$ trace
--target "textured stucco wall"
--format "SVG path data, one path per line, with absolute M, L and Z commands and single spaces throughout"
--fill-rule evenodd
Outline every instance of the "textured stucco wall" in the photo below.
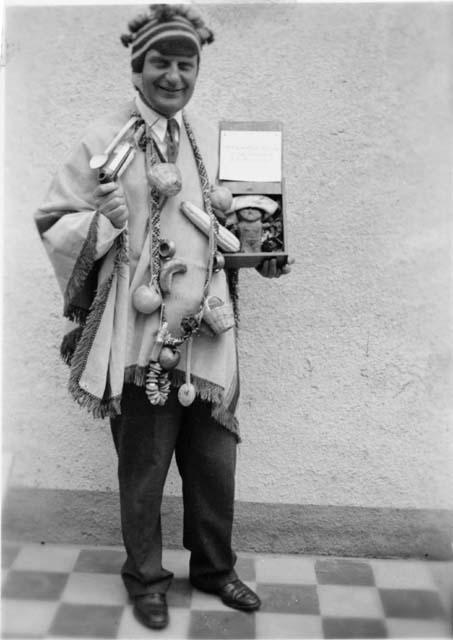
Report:
M 285 161 L 290 249 L 297 261 L 291 276 L 277 281 L 262 280 L 252 269 L 241 273 L 242 325 L 240 344 L 242 395 L 239 413 L 244 440 L 239 452 L 238 499 L 247 501 L 394 507 L 452 507 L 452 463 L 450 313 L 451 109 L 452 5 L 356 5 L 247 5 L 206 5 L 204 12 L 217 34 L 216 43 L 205 50 L 194 106 L 207 116 L 220 120 L 280 119 L 285 125 Z M 66 368 L 58 359 L 61 300 L 51 269 L 32 224 L 32 213 L 44 195 L 50 176 L 88 122 L 131 94 L 127 53 L 117 38 L 136 11 L 134 6 L 13 8 L 7 11 L 6 174 L 4 340 L 4 446 L 14 453 L 13 483 L 27 486 L 107 490 L 117 488 L 114 455 L 106 422 L 94 421 L 70 402 L 66 392 Z M 173 469 L 166 492 L 179 494 L 179 482 Z

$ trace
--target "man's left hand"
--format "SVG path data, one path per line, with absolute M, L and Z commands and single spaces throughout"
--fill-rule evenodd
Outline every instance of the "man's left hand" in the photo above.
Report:
M 281 275 L 285 275 L 291 272 L 291 265 L 295 263 L 295 259 L 289 257 L 286 263 L 280 267 L 277 262 L 276 258 L 265 259 L 256 269 L 263 277 L 270 278 L 277 278 L 281 276 Z

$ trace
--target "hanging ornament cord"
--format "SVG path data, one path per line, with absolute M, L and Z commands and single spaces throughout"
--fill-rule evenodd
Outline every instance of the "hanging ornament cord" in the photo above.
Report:
M 159 291 L 160 257 L 159 253 L 160 237 L 160 213 L 164 203 L 159 192 L 155 187 L 150 185 L 149 190 L 149 213 L 148 230 L 150 235 L 149 244 L 149 249 L 150 255 L 149 259 L 150 265 L 150 286 L 154 286 L 157 291 Z M 157 147 L 152 137 L 148 134 L 148 142 L 146 146 L 146 160 L 149 168 L 156 164 L 158 160 Z
M 186 361 L 186 367 L 185 382 L 188 387 L 191 383 L 191 359 L 192 353 L 193 337 L 190 337 L 187 342 Z
M 165 304 L 161 307 L 160 332 L 159 337 L 164 345 L 176 349 L 187 341 L 187 364 L 186 383 L 190 385 L 190 375 L 192 344 L 192 338 L 199 330 L 201 324 L 204 306 L 208 296 L 213 273 L 214 257 L 217 250 L 217 238 L 219 227 L 218 221 L 212 211 L 209 180 L 204 163 L 192 130 L 184 113 L 183 122 L 190 142 L 197 166 L 205 209 L 210 218 L 210 224 L 208 244 L 208 260 L 205 279 L 200 304 L 197 312 L 189 316 L 184 317 L 181 322 L 182 333 L 181 337 L 173 337 L 166 328 L 168 324 L 165 317 Z M 149 236 L 150 287 L 161 293 L 159 284 L 160 268 L 160 214 L 167 198 L 162 198 L 159 192 L 155 187 L 150 185 L 148 226 Z M 164 404 L 168 396 L 170 389 L 169 375 L 154 356 L 150 361 L 146 384 L 146 391 L 151 404 Z M 150 132 L 148 125 L 140 144 L 145 151 L 146 162 L 149 169 L 161 159 L 162 155 Z M 143 124 L 143 120 L 139 119 L 137 125 Z
M 195 388 L 191 382 L 191 356 L 192 352 L 193 336 L 192 336 L 187 340 L 186 359 L 186 368 L 185 383 L 179 388 L 178 395 L 178 399 L 181 404 L 186 407 L 192 404 L 195 398 L 196 394 Z
M 204 207 L 210 218 L 210 227 L 208 251 L 208 261 L 205 280 L 199 308 L 197 312 L 182 319 L 182 336 L 177 338 L 168 333 L 165 342 L 165 346 L 177 347 L 181 345 L 193 335 L 198 333 L 205 302 L 208 295 L 213 272 L 214 258 L 217 248 L 217 238 L 219 226 L 217 219 L 213 213 L 210 198 L 210 188 L 208 175 L 191 127 L 184 113 L 183 122 L 190 142 L 197 166 L 203 198 Z M 158 191 L 152 186 L 150 192 L 150 215 L 149 219 L 150 239 L 150 260 L 151 282 L 159 291 L 160 259 L 159 249 L 160 243 L 160 215 L 163 204 Z M 146 138 L 146 151 L 148 167 L 154 165 L 162 156 L 153 138 L 148 130 Z

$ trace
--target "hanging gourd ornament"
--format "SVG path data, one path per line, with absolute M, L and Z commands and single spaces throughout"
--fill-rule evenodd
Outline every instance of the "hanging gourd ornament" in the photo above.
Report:
M 196 394 L 194 385 L 190 383 L 185 383 L 179 388 L 178 393 L 178 399 L 181 405 L 188 406 L 192 404 L 195 398 Z
M 169 197 L 174 196 L 179 193 L 182 187 L 182 177 L 179 169 L 174 163 L 158 163 L 153 165 L 148 169 L 147 174 L 148 180 L 151 186 L 156 188 L 163 196 Z
M 177 366 L 180 359 L 180 353 L 168 346 L 164 346 L 161 350 L 159 356 L 159 362 L 162 368 L 167 371 L 172 369 Z
M 216 273 L 223 269 L 225 265 L 225 260 L 224 256 L 220 252 L 216 252 L 214 255 L 213 264 L 213 271 Z
M 144 314 L 151 314 L 161 306 L 162 302 L 162 297 L 157 289 L 152 285 L 146 285 L 142 284 L 134 292 L 132 298 L 133 303 L 136 310 Z
M 186 263 L 181 259 L 176 258 L 165 262 L 162 266 L 159 279 L 159 283 L 161 291 L 165 295 L 170 293 L 171 288 L 174 274 L 179 273 L 186 273 L 187 269 Z
M 173 257 L 176 251 L 176 247 L 175 242 L 171 240 L 161 239 L 159 246 L 159 253 L 160 257 L 164 260 L 168 260 Z
M 211 204 L 213 208 L 225 214 L 231 207 L 233 202 L 233 198 L 232 193 L 227 187 L 212 185 L 210 193 Z

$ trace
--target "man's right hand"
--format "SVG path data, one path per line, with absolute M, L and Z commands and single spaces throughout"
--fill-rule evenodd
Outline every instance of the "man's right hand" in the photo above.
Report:
M 117 228 L 123 227 L 127 220 L 129 215 L 126 205 L 124 196 L 121 192 L 117 183 L 113 182 L 103 184 L 99 184 L 94 193 L 96 203 L 98 211 L 109 219 L 113 226 Z

